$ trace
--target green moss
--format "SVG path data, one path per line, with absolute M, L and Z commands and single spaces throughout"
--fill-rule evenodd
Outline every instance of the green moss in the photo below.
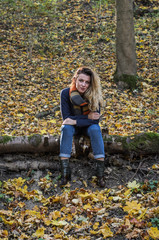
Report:
M 2 136 L 0 136 L 0 144 L 3 143 L 4 144 L 10 141 L 12 141 L 13 137 L 6 135 Z
M 140 150 L 144 150 L 144 149 L 148 151 L 153 152 L 159 151 L 158 147 L 159 145 L 159 134 L 151 132 L 152 133 L 145 133 L 134 136 L 127 138 L 126 142 L 125 143 L 124 147 L 130 151 L 136 151 L 137 149 Z
M 152 139 L 158 142 L 159 144 L 159 134 L 158 133 L 150 132 L 148 133 L 146 133 L 144 134 L 147 139 Z
M 113 136 L 109 135 L 107 135 L 103 137 L 103 140 L 108 142 L 112 142 L 113 140 Z
M 29 143 L 35 147 L 36 147 L 40 144 L 42 140 L 42 136 L 38 134 L 36 134 L 28 136 L 28 139 Z
M 132 151 L 136 152 L 145 151 L 153 154 L 154 153 L 159 153 L 159 134 L 157 133 L 150 132 L 148 133 L 144 133 L 132 136 L 110 136 L 104 137 L 103 140 L 109 142 L 117 142 L 121 143 L 125 153 L 128 153 Z
M 120 86 L 122 81 L 123 83 L 122 87 L 125 88 L 131 88 L 129 89 L 133 90 L 137 88 L 138 76 L 124 74 L 120 76 L 118 76 L 115 72 L 114 76 L 114 80 L 116 83 L 120 83 Z

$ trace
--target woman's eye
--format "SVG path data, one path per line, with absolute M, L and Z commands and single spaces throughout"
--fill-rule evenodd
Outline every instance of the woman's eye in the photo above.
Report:
M 85 81 L 85 82 L 85 84 L 89 85 L 91 83 L 89 81 Z M 84 80 L 83 79 L 79 79 L 79 82 L 82 83 L 84 82 Z

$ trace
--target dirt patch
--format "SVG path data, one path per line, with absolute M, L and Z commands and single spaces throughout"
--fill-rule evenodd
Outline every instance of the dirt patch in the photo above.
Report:
M 151 167 L 159 162 L 159 156 L 150 156 L 141 158 L 137 158 L 132 159 L 128 158 L 126 159 L 119 155 L 110 155 L 106 158 L 105 163 L 105 172 L 106 188 L 115 188 L 121 185 L 126 185 L 128 182 L 136 180 L 138 182 L 142 182 L 146 180 L 158 180 L 159 176 L 158 171 Z M 31 161 L 39 161 L 46 162 L 50 161 L 51 169 L 31 169 L 19 171 L 13 171 L 0 168 L 0 180 L 5 181 L 9 179 L 16 178 L 20 177 L 34 180 L 34 184 L 32 187 L 39 188 L 37 184 L 41 178 L 45 177 L 49 173 L 51 178 L 56 188 L 52 189 L 49 189 L 49 192 L 44 192 L 50 195 L 53 194 L 60 194 L 63 190 L 59 187 L 60 179 L 60 166 L 59 162 L 58 157 L 54 157 L 48 154 L 46 155 L 21 154 L 16 155 L 7 154 L 0 157 L 0 161 L 23 161 Z M 76 159 L 71 157 L 70 161 L 70 165 L 72 173 L 72 179 L 69 186 L 71 190 L 77 188 L 84 188 L 94 190 L 100 189 L 96 184 L 95 176 L 96 172 L 96 165 L 94 160 L 85 158 L 80 158 Z

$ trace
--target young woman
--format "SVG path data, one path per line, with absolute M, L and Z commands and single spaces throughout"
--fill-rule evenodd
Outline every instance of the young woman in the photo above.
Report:
M 100 106 L 102 106 L 103 102 L 101 90 L 100 80 L 98 76 L 91 68 L 87 67 L 80 67 L 73 76 L 72 81 L 70 88 L 66 88 L 61 91 L 61 112 L 63 120 L 61 131 L 60 146 L 61 174 L 62 178 L 61 185 L 65 185 L 71 178 L 71 171 L 69 165 L 69 159 L 71 155 L 72 147 L 73 136 L 76 134 L 84 134 L 90 137 L 92 147 L 97 166 L 96 171 L 99 186 L 103 188 L 105 184 L 103 176 L 104 172 L 104 157 L 105 159 L 104 145 L 100 127 L 98 123 L 99 123 L 100 113 Z

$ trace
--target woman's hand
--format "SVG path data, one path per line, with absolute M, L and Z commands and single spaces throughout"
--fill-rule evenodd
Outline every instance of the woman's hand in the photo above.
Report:
M 97 112 L 90 112 L 88 115 L 88 119 L 94 120 L 98 120 L 100 118 L 100 114 Z
M 63 122 L 63 125 L 76 125 L 76 120 L 74 120 L 70 118 L 66 118 Z

